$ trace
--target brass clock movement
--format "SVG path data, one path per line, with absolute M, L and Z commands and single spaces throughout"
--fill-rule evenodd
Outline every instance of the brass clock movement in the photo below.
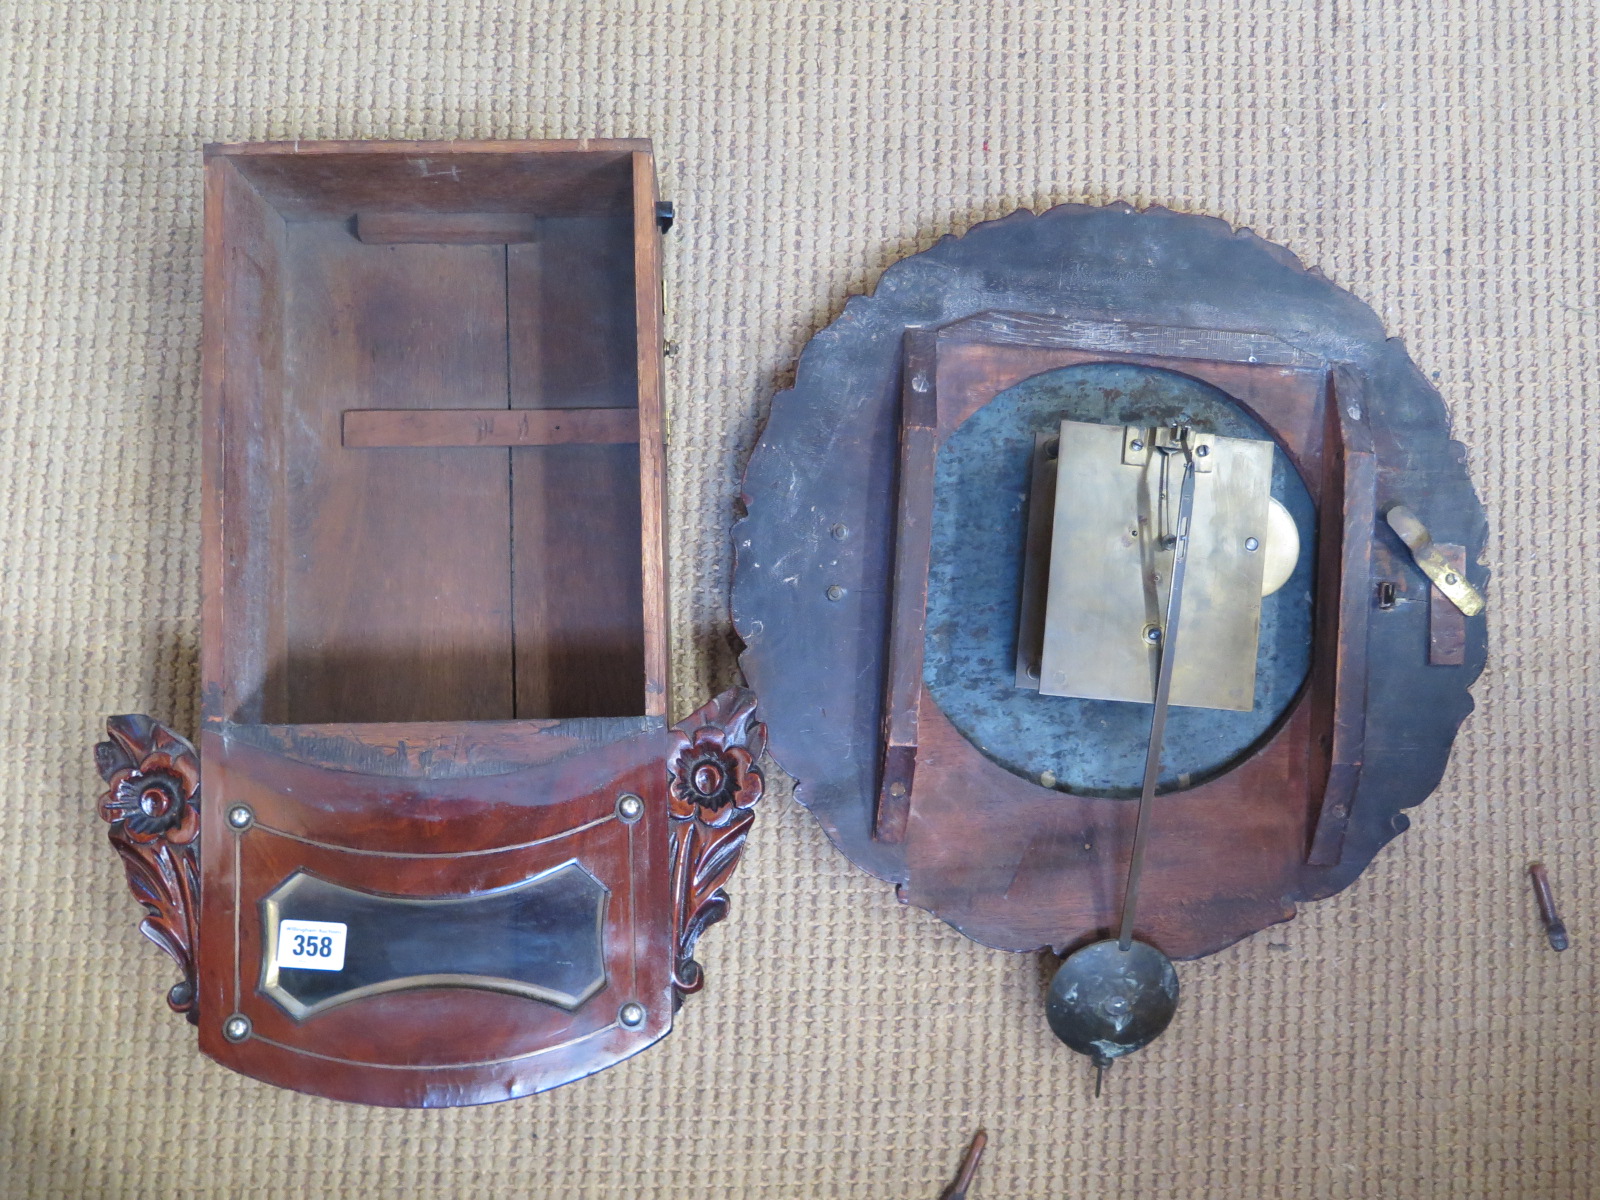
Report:
M 1484 660 L 1484 516 L 1439 396 L 1366 306 L 1276 246 L 1215 219 L 1116 205 L 1013 214 L 895 264 L 804 350 L 793 388 L 779 395 L 747 471 L 733 604 L 745 672 L 762 697 L 774 754 L 839 849 L 917 904 L 989 947 L 1066 955 L 1045 1002 L 1052 1029 L 1101 1068 L 1160 1035 L 1175 1011 L 1180 986 L 1171 960 L 1206 956 L 1346 887 L 1409 822 L 1404 812 L 1436 787 Z

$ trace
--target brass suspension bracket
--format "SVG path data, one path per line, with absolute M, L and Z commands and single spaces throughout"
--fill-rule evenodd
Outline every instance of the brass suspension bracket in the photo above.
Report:
M 1436 545 L 1426 525 L 1406 505 L 1396 504 L 1387 510 L 1385 518 L 1389 526 L 1409 549 L 1417 565 L 1437 588 L 1466 616 L 1477 616 L 1486 606 L 1483 596 L 1445 556 Z

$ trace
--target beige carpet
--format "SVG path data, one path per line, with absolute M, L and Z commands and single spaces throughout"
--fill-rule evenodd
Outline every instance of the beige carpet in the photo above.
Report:
M 579 1 L 0 2 L 0 714 L 7 754 L 0 867 L 0 1190 L 15 1196 L 934 1197 L 974 1128 L 991 1131 L 976 1198 L 1600 1197 L 1596 846 L 1600 495 L 1595 466 L 1600 161 L 1594 4 L 1573 0 L 1125 0 L 1075 4 Z M 190 729 L 196 715 L 201 142 L 294 137 L 652 136 L 682 222 L 667 243 L 670 308 L 675 679 L 684 704 L 726 681 L 727 525 L 739 472 L 768 401 L 807 338 L 894 259 L 1012 207 L 1121 199 L 1220 215 L 1288 245 L 1371 303 L 1444 391 L 1493 521 L 1492 660 L 1443 788 L 1349 892 L 1183 972 L 1187 999 L 1170 1034 L 1091 1096 L 1090 1074 L 1043 1026 L 1037 960 L 982 950 L 848 867 L 782 788 L 770 797 L 735 888 L 735 915 L 702 944 L 710 981 L 667 1042 L 613 1071 L 540 1097 L 468 1111 L 372 1111 L 283 1093 L 211 1065 L 161 999 L 174 971 L 134 930 L 136 912 L 98 819 L 89 749 L 107 712 L 146 711 Z M 1575 946 L 1552 954 L 1537 930 L 1523 868 L 1535 856 L 1549 862 Z

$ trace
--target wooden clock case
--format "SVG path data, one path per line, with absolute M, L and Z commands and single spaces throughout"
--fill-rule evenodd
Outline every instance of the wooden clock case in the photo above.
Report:
M 985 441 L 970 431 L 1027 387 L 1069 390 L 1073 378 L 1157 380 L 1154 392 L 1084 385 L 1111 424 L 1160 424 L 1188 402 L 1161 398 L 1202 389 L 1273 442 L 1305 499 L 1303 676 L 1290 677 L 1279 709 L 1261 714 L 1259 735 L 1221 768 L 1165 785 L 1155 802 L 1136 936 L 1177 959 L 1207 955 L 1349 885 L 1438 782 L 1485 656 L 1484 625 L 1443 602 L 1381 517 L 1395 503 L 1410 505 L 1478 587 L 1486 523 L 1438 395 L 1365 306 L 1272 244 L 1213 219 L 1117 205 L 1016 213 L 895 264 L 804 350 L 793 389 L 779 395 L 748 467 L 733 596 L 744 669 L 772 726 L 772 751 L 838 849 L 975 940 L 1004 950 L 1073 949 L 1114 931 L 1131 850 L 1138 787 L 1083 791 L 1042 768 L 1087 728 L 1051 727 L 1039 715 L 1073 703 L 1015 689 L 1015 632 L 1027 528 L 1026 466 L 1036 441 L 1065 415 L 1049 404 Z M 963 728 L 935 693 L 961 676 L 994 678 L 984 701 L 1036 734 L 1020 766 L 982 733 L 1011 734 L 981 711 Z M 1149 704 L 1100 707 L 1095 720 L 1123 720 L 1125 749 L 1141 765 Z M 978 463 L 954 494 L 942 473 L 963 436 L 962 453 Z M 935 591 L 962 587 L 979 600 L 932 619 Z M 951 648 L 977 628 L 989 642 L 963 659 Z
M 206 149 L 202 710 L 199 750 L 147 717 L 114 717 L 97 757 L 108 786 L 101 808 L 147 918 L 143 928 L 184 970 L 168 1001 L 198 1026 L 201 1050 L 226 1066 L 271 1083 L 337 1099 L 398 1106 L 468 1105 L 541 1091 L 616 1063 L 666 1035 L 682 997 L 702 985 L 694 942 L 728 907 L 722 885 L 734 868 L 762 786 L 753 695 L 736 688 L 669 729 L 659 236 L 671 213 L 659 200 L 648 141 L 297 143 L 215 146 Z M 276 925 L 297 914 L 349 922 L 346 974 L 277 968 Z

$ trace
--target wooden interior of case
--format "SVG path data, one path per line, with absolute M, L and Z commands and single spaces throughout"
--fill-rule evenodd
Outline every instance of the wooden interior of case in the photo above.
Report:
M 209 233 L 227 248 L 210 266 L 208 311 L 221 344 L 222 404 L 207 419 L 222 454 L 208 553 L 215 553 L 223 597 L 209 594 L 206 681 L 221 688 L 213 713 L 233 723 L 439 722 L 660 715 L 666 711 L 657 237 L 651 158 L 628 143 L 530 154 L 522 142 L 514 153 L 415 146 L 387 153 L 233 147 L 212 161 Z

